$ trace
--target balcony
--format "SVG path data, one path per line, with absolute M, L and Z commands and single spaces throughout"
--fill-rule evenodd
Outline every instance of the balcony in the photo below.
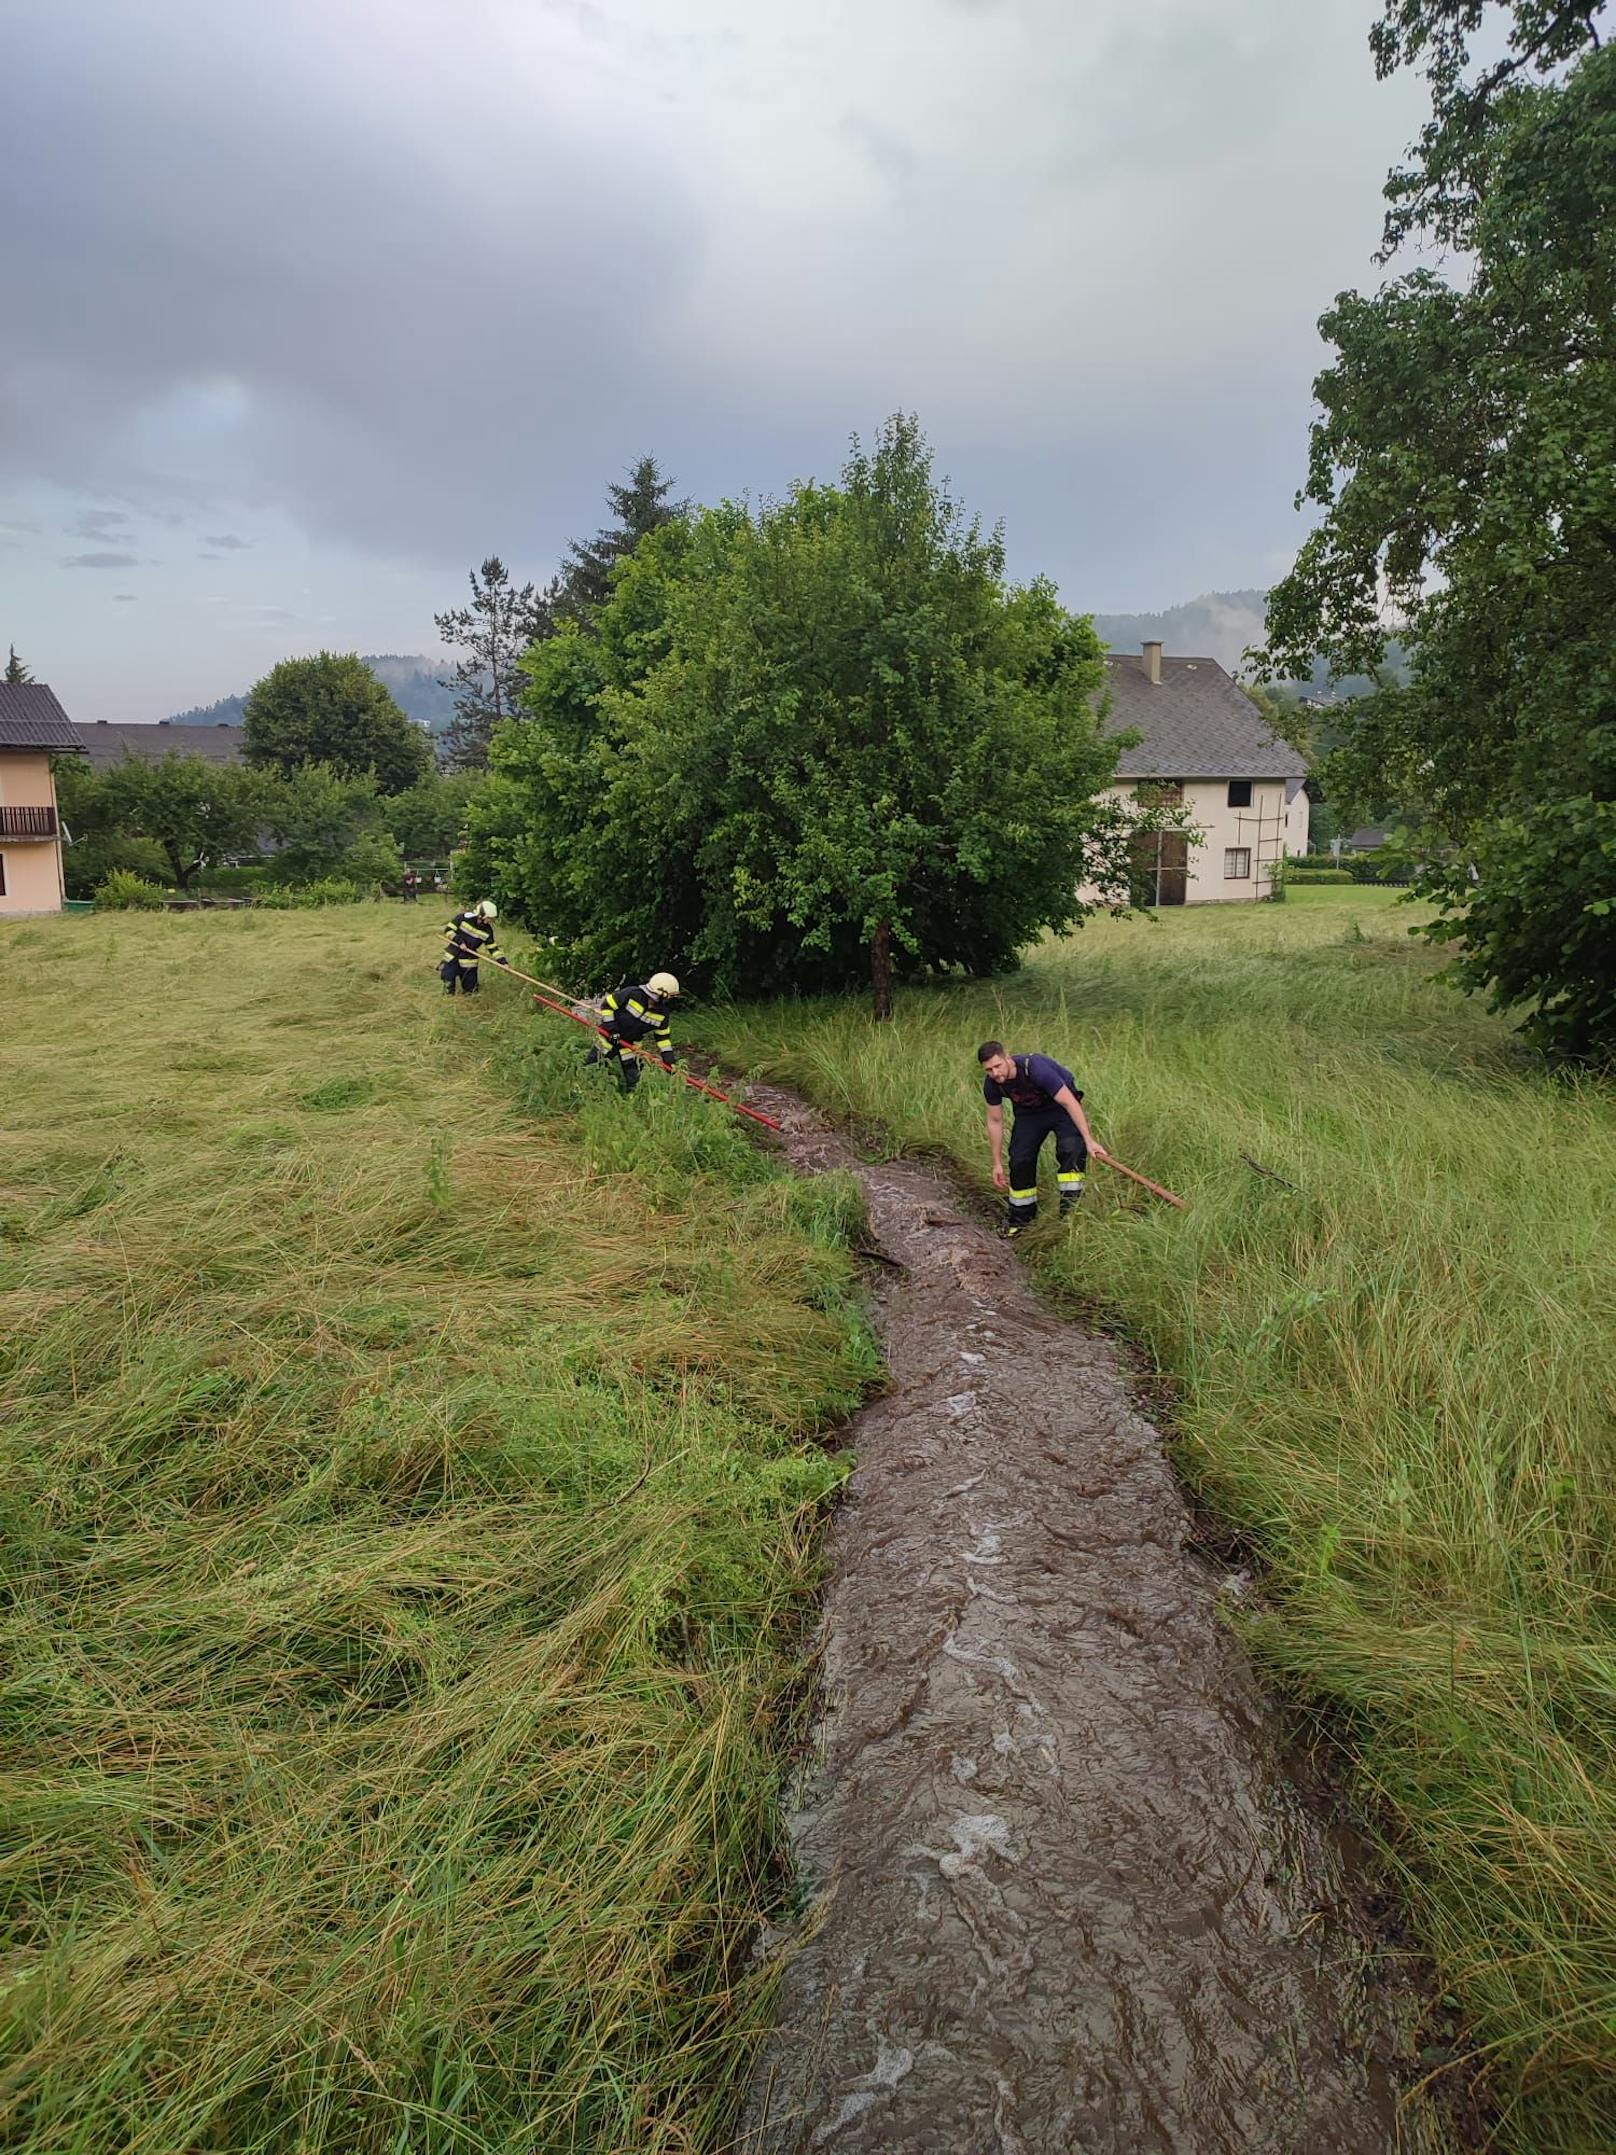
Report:
M 57 812 L 52 806 L 0 806 L 0 841 L 56 840 L 60 834 Z

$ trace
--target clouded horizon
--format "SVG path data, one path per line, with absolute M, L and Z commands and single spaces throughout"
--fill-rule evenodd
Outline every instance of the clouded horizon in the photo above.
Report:
M 814 0 L 790 9 L 720 0 L 285 0 L 272 12 L 176 0 L 15 0 L 7 12 L 7 126 L 0 148 L 0 633 L 80 719 L 151 719 L 240 689 L 288 651 L 434 649 L 433 612 L 461 601 L 468 564 L 498 551 L 522 578 L 548 575 L 567 539 L 601 522 L 605 482 L 648 449 L 696 500 L 780 492 L 796 477 L 835 475 L 850 435 L 913 408 L 967 505 L 1005 524 L 1014 574 L 1050 573 L 1073 608 L 1135 611 L 1274 578 L 1295 551 L 1319 313 L 1345 285 L 1372 286 L 1383 174 L 1419 127 L 1419 85 L 1375 83 L 1366 42 L 1374 0 Z

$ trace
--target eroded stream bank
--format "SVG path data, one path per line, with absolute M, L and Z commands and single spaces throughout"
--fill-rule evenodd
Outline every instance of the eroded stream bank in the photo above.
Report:
M 894 1266 L 876 1308 L 892 1384 L 852 1428 L 860 1462 L 829 1535 L 821 1726 L 791 1828 L 795 1858 L 819 1925 L 792 1956 L 738 2146 L 748 2154 L 927 2150 L 942 2155 L 1355 2155 L 1442 2145 L 1432 2120 L 1398 2110 L 1401 1991 L 1381 1982 L 1352 1921 L 1338 1854 L 1286 1781 L 1278 1723 L 1217 1607 L 1223 1581 L 1189 1549 L 1190 1522 L 1157 1431 L 1134 1410 L 1114 1346 L 1057 1317 L 1038 1299 L 1013 1252 L 966 1212 L 946 1181 L 915 1164 L 872 1164 L 791 1094 L 756 1086 L 751 1096 L 785 1124 L 784 1151 L 802 1172 L 849 1169 L 865 1188 L 874 1240 Z

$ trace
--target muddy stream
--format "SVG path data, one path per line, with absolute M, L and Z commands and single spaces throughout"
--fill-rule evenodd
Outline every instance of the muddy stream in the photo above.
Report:
M 737 2151 L 937 2151 L 937 2155 L 1237 2155 L 1353 2155 L 1443 2144 L 1429 2122 L 1399 2112 L 1397 2073 L 1411 2014 L 1366 1949 L 1339 1849 L 1289 1785 L 1282 1730 L 1218 1604 L 1231 1582 L 1190 1548 L 1190 1519 L 1157 1430 L 1136 1411 L 1116 1348 L 1050 1311 L 1017 1259 L 940 1176 L 911 1163 L 872 1164 L 792 1095 L 757 1085 L 748 1096 L 785 1122 L 785 1154 L 800 1172 L 848 1169 L 866 1190 L 873 1239 L 890 1264 L 874 1307 L 892 1381 L 849 1430 L 859 1462 L 829 1531 L 820 1720 L 790 1826 L 808 1917 L 787 1951 L 777 2024 L 752 2085 Z

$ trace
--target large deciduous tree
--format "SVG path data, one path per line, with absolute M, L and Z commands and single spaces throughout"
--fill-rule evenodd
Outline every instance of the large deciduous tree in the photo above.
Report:
M 1378 71 L 1421 63 L 1432 85 L 1432 116 L 1406 166 L 1389 180 L 1386 253 L 1423 234 L 1456 253 L 1450 274 L 1421 266 L 1368 297 L 1344 293 L 1321 324 L 1337 355 L 1320 379 L 1307 492 L 1324 517 L 1270 602 L 1269 660 L 1275 674 L 1295 673 L 1319 649 L 1344 673 L 1375 668 L 1391 617 L 1407 624 L 1409 679 L 1331 714 L 1343 734 L 1326 779 L 1332 794 L 1369 813 L 1394 800 L 1419 814 L 1424 890 L 1440 907 L 1432 933 L 1454 946 L 1456 979 L 1520 1014 L 1531 1041 L 1566 1058 L 1603 1062 L 1616 1054 L 1616 259 L 1616 49 L 1598 38 L 1606 0 L 1396 0 L 1372 34 Z M 1504 30 L 1489 65 L 1471 64 L 1476 33 Z
M 244 753 L 249 763 L 291 774 L 307 764 L 325 764 L 336 772 L 355 777 L 372 772 L 382 793 L 404 792 L 435 768 L 431 741 L 420 726 L 409 720 L 358 655 L 321 652 L 318 656 L 281 661 L 249 691 L 244 708 Z
M 176 887 L 186 892 L 200 869 L 255 846 L 267 790 L 257 774 L 237 764 L 224 764 L 176 751 L 154 761 L 127 757 L 100 776 L 98 808 L 105 830 L 152 842 L 161 849 Z
M 519 667 L 524 652 L 547 621 L 546 603 L 529 583 L 517 588 L 501 558 L 492 555 L 470 573 L 471 605 L 435 615 L 435 625 L 443 642 L 462 653 L 445 685 L 454 691 L 456 715 L 445 736 L 446 761 L 457 770 L 486 768 L 489 740 L 495 727 L 517 711 L 521 682 Z
M 1008 587 L 1000 535 L 984 535 L 939 485 L 917 424 L 894 417 L 869 452 L 855 444 L 839 487 L 806 484 L 758 511 L 730 505 L 645 537 L 617 576 L 591 636 L 571 627 L 530 654 L 529 724 L 504 729 L 493 742 L 491 787 L 472 809 L 473 853 L 480 874 L 523 919 L 571 943 L 580 970 L 604 979 L 667 963 L 731 993 L 870 985 L 877 1016 L 889 1014 L 893 977 L 946 968 L 1002 970 L 1043 927 L 1067 927 L 1085 912 L 1082 885 L 1126 895 L 1131 811 L 1096 797 L 1114 770 L 1117 743 L 1103 737 L 1095 708 L 1104 662 L 1091 626 L 1064 613 L 1048 583 Z

